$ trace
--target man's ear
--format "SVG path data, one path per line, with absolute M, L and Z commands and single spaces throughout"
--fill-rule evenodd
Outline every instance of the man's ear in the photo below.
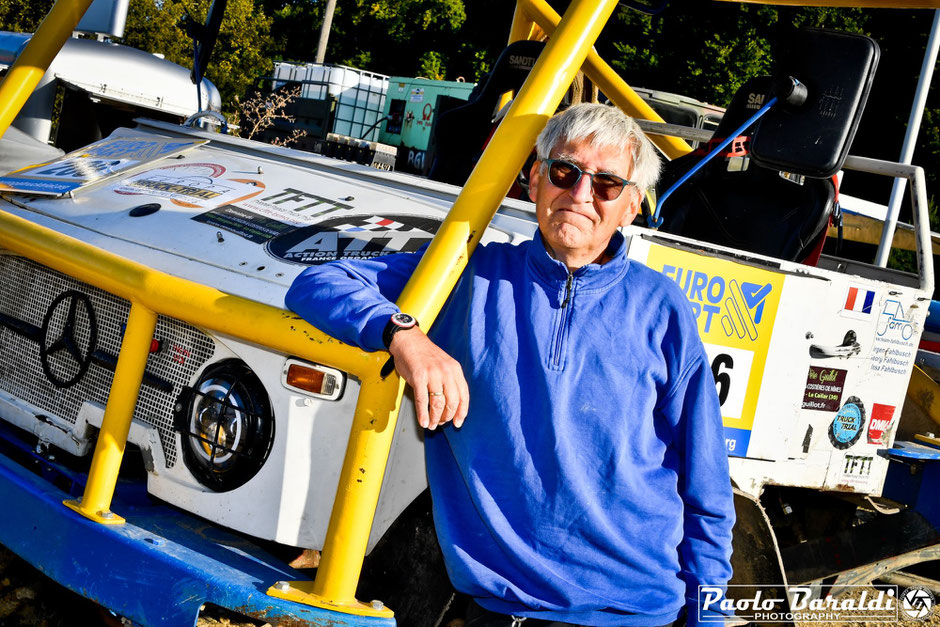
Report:
M 632 223 L 640 209 L 643 196 L 643 192 L 634 186 L 631 186 L 630 190 L 625 190 L 624 193 L 630 192 L 631 196 L 630 203 L 623 216 L 620 223 L 622 227 L 628 226 Z
M 536 159 L 531 166 L 529 174 L 529 185 L 528 194 L 529 198 L 532 202 L 536 202 L 537 189 L 540 182 L 540 175 L 542 162 L 538 159 Z

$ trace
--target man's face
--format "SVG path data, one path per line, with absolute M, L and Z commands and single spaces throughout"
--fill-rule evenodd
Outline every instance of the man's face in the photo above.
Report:
M 542 162 L 536 160 L 530 172 L 530 198 L 536 203 L 537 219 L 543 237 L 556 258 L 571 257 L 586 259 L 585 264 L 594 261 L 603 254 L 611 237 L 618 226 L 631 224 L 640 206 L 640 194 L 635 186 L 627 185 L 616 199 L 605 201 L 593 195 L 590 178 L 584 174 L 571 189 L 561 189 L 550 182 L 547 169 L 542 170 Z M 593 147 L 588 142 L 572 143 L 567 141 L 555 146 L 549 157 L 569 161 L 588 173 L 608 173 L 629 180 L 632 173 L 632 157 L 612 147 Z

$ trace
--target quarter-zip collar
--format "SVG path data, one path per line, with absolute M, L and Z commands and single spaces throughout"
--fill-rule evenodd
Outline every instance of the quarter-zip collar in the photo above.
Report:
M 605 264 L 590 263 L 570 273 L 576 281 L 578 293 L 593 293 L 605 291 L 620 281 L 628 269 L 630 263 L 626 255 L 625 237 L 617 230 L 613 235 L 606 250 L 609 259 Z M 570 288 L 568 268 L 561 262 L 551 257 L 548 252 L 539 230 L 527 245 L 526 263 L 534 279 L 544 287 L 548 293 L 555 295 L 559 306 L 565 297 L 566 287 Z

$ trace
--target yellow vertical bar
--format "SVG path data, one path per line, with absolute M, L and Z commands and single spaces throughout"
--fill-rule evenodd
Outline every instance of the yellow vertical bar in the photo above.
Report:
M 535 142 L 536 137 L 558 105 L 601 30 L 617 4 L 617 0 L 574 0 L 487 148 L 399 300 L 401 309 L 414 313 L 426 328 L 430 327 Z M 383 380 L 376 375 L 364 378 L 338 489 L 315 582 L 280 582 L 267 591 L 270 595 L 349 613 L 390 615 L 390 611 L 361 604 L 354 598 L 393 435 L 403 384 L 395 374 Z
M 132 302 L 119 356 L 83 497 L 80 501 L 65 501 L 66 505 L 86 517 L 105 524 L 114 524 L 124 522 L 122 518 L 109 511 L 123 455 L 157 320 L 157 314 L 138 303 Z
M 355 595 L 398 417 L 404 382 L 395 373 L 383 380 L 376 374 L 363 379 L 325 541 L 315 581 L 280 582 L 268 590 L 268 595 L 352 614 L 391 617 L 393 612 L 383 606 L 366 605 L 356 600 Z
M 4 134 L 43 76 L 54 58 L 76 27 L 92 0 L 58 0 L 55 4 L 25 48 L 11 67 L 0 85 L 0 137 Z

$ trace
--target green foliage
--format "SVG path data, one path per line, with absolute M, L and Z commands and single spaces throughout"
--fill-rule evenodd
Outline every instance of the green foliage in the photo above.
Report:
M 325 61 L 390 75 L 416 76 L 421 75 L 453 80 L 460 76 L 474 81 L 487 71 L 506 43 L 514 3 L 503 0 L 383 0 L 337 0 Z M 267 14 L 274 16 L 271 31 L 277 58 L 295 62 L 313 62 L 322 19 L 322 2 L 311 0 L 262 0 Z
M 26 2 L 22 0 L 0 0 L 0 29 L 17 32 L 35 32 L 42 20 L 54 4 L 54 0 L 38 0 Z
M 419 75 L 434 80 L 443 80 L 444 76 L 444 68 L 442 62 L 442 56 L 439 52 L 430 51 L 423 54 L 419 60 L 421 69 Z
M 216 45 L 206 75 L 220 90 L 224 110 L 231 111 L 237 96 L 242 96 L 257 76 L 271 72 L 271 52 L 268 48 L 268 38 L 272 20 L 266 16 L 262 8 L 251 0 L 229 0 Z M 210 4 L 209 0 L 199 0 L 193 3 L 176 0 L 131 0 L 123 43 L 151 52 L 162 53 L 167 59 L 186 67 L 192 68 L 193 42 L 180 26 L 183 16 L 187 14 L 197 23 L 204 23 Z

